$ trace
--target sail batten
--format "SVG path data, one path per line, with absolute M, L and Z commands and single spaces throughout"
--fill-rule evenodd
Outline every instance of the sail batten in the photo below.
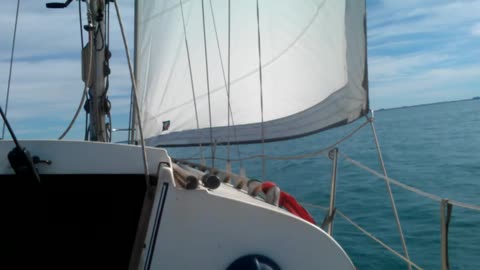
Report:
M 139 49 L 137 53 L 139 86 L 141 93 L 141 113 L 145 136 L 149 145 L 205 145 L 210 143 L 210 121 L 212 122 L 213 143 L 251 143 L 260 142 L 262 137 L 257 35 L 256 0 L 231 1 L 231 55 L 227 58 L 228 44 L 228 0 L 212 0 L 212 7 L 205 9 L 205 21 L 209 68 L 210 95 L 212 115 L 210 119 L 209 112 L 202 22 L 201 0 L 182 1 L 185 14 L 186 31 L 184 32 L 179 0 L 166 0 L 160 1 L 140 0 L 137 14 L 141 18 L 137 28 Z M 356 0 L 326 0 L 304 1 L 280 0 L 260 0 L 259 5 L 261 15 L 262 59 L 264 115 L 263 129 L 266 142 L 300 137 L 354 121 L 368 112 L 368 80 L 366 56 L 365 2 Z M 231 114 L 226 113 L 229 109 L 223 67 L 228 65 L 225 59 L 231 59 L 230 104 Z M 194 110 L 191 81 L 194 85 L 198 114 L 198 130 Z M 188 59 L 184 39 L 187 38 L 190 49 L 190 59 Z

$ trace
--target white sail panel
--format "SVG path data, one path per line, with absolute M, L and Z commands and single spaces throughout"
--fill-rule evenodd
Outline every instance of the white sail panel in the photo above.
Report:
M 355 120 L 368 111 L 368 99 L 366 58 L 365 2 L 356 0 L 259 0 L 261 55 L 263 82 L 263 120 L 262 124 L 261 92 L 259 74 L 259 48 L 256 0 L 231 1 L 230 56 L 228 37 L 228 0 L 204 0 L 204 18 L 202 14 L 202 0 L 173 0 L 153 1 L 143 0 L 138 3 L 136 66 L 142 122 L 145 136 L 149 145 L 190 145 L 210 143 L 210 131 L 215 143 L 246 143 L 262 141 L 262 126 L 264 142 L 302 136 Z M 228 66 L 230 66 L 230 115 L 227 91 Z M 203 26 L 204 22 L 206 41 L 206 54 Z M 208 63 L 208 86 L 206 61 Z M 211 95 L 209 106 L 208 89 Z M 195 104 L 197 108 L 198 122 L 195 110 Z

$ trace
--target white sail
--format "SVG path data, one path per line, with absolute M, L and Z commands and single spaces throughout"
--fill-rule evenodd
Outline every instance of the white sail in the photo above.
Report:
M 215 143 L 246 143 L 287 139 L 302 136 L 354 121 L 368 111 L 368 89 L 366 57 L 365 1 L 356 0 L 259 0 L 258 13 L 260 19 L 258 25 L 256 0 L 232 0 L 229 9 L 228 0 L 205 0 L 202 14 L 202 0 L 143 0 L 138 2 L 137 14 L 136 69 L 141 116 L 145 137 L 149 145 L 186 145 L 207 144 L 211 142 L 211 135 Z M 229 66 L 230 68 L 230 100 L 227 93 Z M 261 89 L 259 71 L 260 59 L 263 81 Z M 261 93 L 263 93 L 263 110 L 261 104 Z M 195 99 L 192 92 L 192 81 Z

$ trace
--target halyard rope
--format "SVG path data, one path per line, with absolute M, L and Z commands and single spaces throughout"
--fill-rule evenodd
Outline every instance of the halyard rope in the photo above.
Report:
M 75 113 L 69 124 L 62 134 L 59 136 L 58 140 L 62 140 L 66 136 L 73 126 L 84 104 L 86 96 L 88 95 L 88 85 L 91 78 L 91 74 L 93 58 L 93 39 L 92 35 L 89 35 L 89 57 L 87 73 L 86 79 L 84 83 L 84 88 L 82 92 L 82 97 Z M 84 46 L 83 38 L 81 5 L 81 1 L 79 1 L 79 17 L 80 25 L 81 41 L 82 51 Z M 90 8 L 87 8 L 87 16 L 94 16 L 90 12 Z
M 375 143 L 379 161 L 385 177 L 386 177 L 386 181 L 385 181 L 391 204 L 392 209 L 396 223 L 402 245 L 403 250 L 405 254 L 405 257 L 409 260 L 408 248 L 407 247 L 404 236 L 403 231 L 401 224 L 393 194 L 391 188 L 390 183 L 384 162 L 378 139 L 373 121 L 374 119 L 372 116 L 371 118 L 367 117 L 370 123 L 371 128 Z M 408 264 L 408 269 L 411 270 L 411 264 Z M 373 116 L 373 111 L 372 114 Z
M 260 95 L 261 120 L 261 130 L 262 152 L 262 178 L 265 178 L 266 162 L 265 149 L 265 145 L 264 122 L 264 115 L 263 92 L 263 82 L 262 65 L 261 42 L 260 21 L 259 0 L 257 0 L 256 3 L 257 24 L 258 46 L 259 68 L 258 66 L 259 73 Z
M 206 78 L 206 82 L 208 98 L 208 102 L 209 122 L 210 146 L 212 157 L 211 156 L 212 167 L 216 167 L 214 166 L 215 156 L 215 147 L 213 137 L 212 117 L 211 106 L 210 84 L 209 75 L 208 53 L 207 45 L 206 30 L 205 14 L 204 5 L 204 0 L 201 1 L 202 7 L 202 17 L 203 27 L 204 49 L 205 58 Z
M 230 32 L 230 28 L 231 24 L 230 19 L 231 19 L 230 0 L 229 0 L 228 5 L 228 43 L 227 62 L 228 82 L 225 73 L 224 63 L 221 51 L 220 44 L 213 7 L 212 0 L 209 0 L 210 8 L 215 35 L 216 39 L 217 47 L 219 55 L 223 78 L 227 95 L 227 106 L 228 104 L 227 113 L 227 124 L 229 131 L 227 138 L 227 159 L 230 159 L 230 128 L 232 124 L 234 138 L 237 140 L 236 126 L 234 121 L 233 112 L 231 108 L 230 91 Z M 240 152 L 238 144 L 236 145 L 238 157 L 240 158 Z M 229 123 L 231 119 L 231 124 Z
M 6 117 L 8 113 L 8 109 L 9 99 L 11 80 L 12 73 L 14 54 L 15 48 L 16 36 L 18 21 L 19 16 L 20 0 L 17 1 L 16 14 L 14 28 L 13 38 L 12 43 L 11 56 L 10 60 L 9 73 L 7 87 L 7 91 L 5 105 L 5 113 L 4 111 L 5 117 Z M 2 131 L 2 135 L 1 139 L 5 139 L 4 138 L 6 123 L 4 120 Z
M 144 168 L 145 178 L 148 187 L 149 177 L 148 162 L 145 148 L 145 144 L 142 125 L 140 112 L 138 102 L 137 93 L 137 89 L 135 77 L 132 66 L 129 51 L 127 40 L 126 38 L 122 20 L 118 4 L 118 0 L 113 2 L 114 3 L 121 32 L 123 40 L 126 55 L 131 79 L 133 88 L 134 98 L 134 105 L 137 117 L 138 123 L 138 127 L 140 136 L 141 144 L 142 155 Z
M 196 98 L 195 91 L 191 61 L 189 46 L 187 36 L 186 26 L 184 14 L 183 4 L 182 0 L 178 0 L 180 1 L 180 6 L 182 18 L 183 27 L 186 50 L 188 62 L 190 79 L 192 94 L 193 101 L 195 113 L 197 131 L 200 129 L 198 113 Z M 200 156 L 202 161 L 204 160 L 203 151 L 201 142 L 200 141 L 199 148 Z

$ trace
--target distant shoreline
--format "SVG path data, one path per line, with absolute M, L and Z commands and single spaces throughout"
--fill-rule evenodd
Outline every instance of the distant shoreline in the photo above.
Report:
M 477 96 L 469 99 L 454 100 L 448 101 L 444 101 L 429 103 L 413 105 L 409 105 L 397 107 L 389 108 L 382 108 L 374 110 L 374 112 L 376 112 L 392 110 L 404 109 L 408 108 L 426 106 L 440 104 L 450 103 L 459 102 L 476 100 L 480 100 L 480 97 Z

